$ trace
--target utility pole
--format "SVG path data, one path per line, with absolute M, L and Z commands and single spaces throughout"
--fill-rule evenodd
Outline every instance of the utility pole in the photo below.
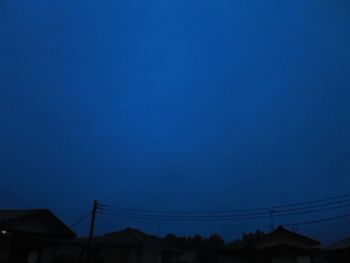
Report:
M 97 200 L 94 200 L 93 205 L 92 213 L 91 216 L 90 229 L 88 242 L 87 247 L 87 259 L 86 259 L 88 263 L 92 262 L 92 254 L 91 250 L 92 246 L 92 242 L 94 233 L 94 228 L 96 215 L 97 209 Z

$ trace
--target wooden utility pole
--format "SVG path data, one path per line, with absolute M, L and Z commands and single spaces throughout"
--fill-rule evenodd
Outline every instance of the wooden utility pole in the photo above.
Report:
M 94 232 L 95 219 L 97 210 L 97 200 L 94 200 L 93 205 L 93 207 L 91 217 L 90 229 L 88 242 L 87 247 L 87 261 L 88 263 L 92 262 L 92 243 Z

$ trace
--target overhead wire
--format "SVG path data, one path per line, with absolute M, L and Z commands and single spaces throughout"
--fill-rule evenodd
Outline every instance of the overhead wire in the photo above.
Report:
M 164 221 L 179 222 L 207 222 L 230 221 L 265 219 L 272 217 L 279 217 L 295 215 L 301 215 L 326 211 L 335 210 L 341 208 L 350 207 L 350 202 L 349 195 L 341 195 L 312 201 L 295 203 L 291 204 L 266 207 L 267 208 L 243 209 L 230 210 L 230 214 L 226 212 L 219 214 L 218 211 L 212 212 L 206 212 L 206 215 L 202 212 L 179 212 L 148 210 L 140 209 L 122 208 L 103 204 L 99 204 L 97 212 L 101 214 L 139 220 Z M 247 213 L 250 211 L 258 211 L 253 213 Z M 241 213 L 234 212 L 232 211 L 241 211 Z M 278 207 L 282 209 L 275 209 Z M 270 208 L 276 208 L 273 210 Z
M 350 214 L 345 214 L 347 215 L 342 215 L 333 217 L 325 218 L 317 220 L 305 221 L 297 223 L 295 223 L 283 224 L 286 226 L 297 226 L 311 224 L 326 222 L 331 221 L 347 218 L 350 218 Z
M 255 216 L 225 217 L 177 217 L 155 216 L 135 215 L 112 212 L 102 211 L 97 213 L 101 214 L 113 216 L 117 216 L 125 218 L 135 219 L 148 220 L 156 221 L 189 222 L 196 222 L 200 221 L 209 222 L 228 221 L 251 220 L 271 218 L 269 217 L 271 216 L 266 213 L 266 215 Z M 346 205 L 329 208 L 318 209 L 307 211 L 299 212 L 295 212 L 280 214 L 273 214 L 273 217 L 282 217 L 294 215 L 302 215 L 319 212 L 332 210 L 340 208 L 350 207 L 350 204 Z
M 184 218 L 226 218 L 237 217 L 258 216 L 270 214 L 271 210 L 264 211 L 252 213 L 248 213 L 216 214 L 179 214 L 175 213 L 173 214 L 169 214 L 142 212 L 131 212 L 127 210 L 120 210 L 107 208 L 103 208 L 100 210 L 112 213 L 130 215 L 130 216 L 135 215 L 141 216 L 158 217 Z M 279 214 L 284 215 L 301 214 L 305 213 L 321 211 L 325 211 L 339 208 L 348 207 L 350 206 L 350 199 L 348 200 L 339 202 L 335 202 L 326 204 L 316 205 L 291 209 L 286 210 L 274 210 L 272 211 L 275 215 Z
M 72 228 L 84 221 L 84 220 L 92 214 L 91 210 L 90 212 L 89 212 L 80 218 L 74 223 L 70 225 L 70 228 Z
M 169 211 L 140 209 L 130 208 L 126 208 L 104 204 L 99 204 L 100 209 L 105 209 L 116 211 L 134 212 L 154 214 L 184 215 L 201 215 L 224 214 L 237 214 L 238 212 L 259 211 L 261 212 L 252 213 L 251 215 L 262 213 L 268 211 L 280 209 L 280 211 L 284 211 L 301 210 L 308 209 L 316 207 L 348 202 L 350 201 L 350 194 L 346 194 L 344 195 L 334 196 L 332 197 L 315 200 L 303 202 L 293 203 L 282 205 L 277 205 L 265 207 L 258 208 L 240 209 L 229 210 L 215 211 L 198 211 L 194 212 L 184 211 Z M 295 207 L 297 208 L 283 209 L 288 207 Z M 337 200 L 339 201 L 327 202 L 333 200 Z M 344 200 L 338 200 L 340 199 L 346 199 Z M 316 205 L 310 205 L 314 203 Z

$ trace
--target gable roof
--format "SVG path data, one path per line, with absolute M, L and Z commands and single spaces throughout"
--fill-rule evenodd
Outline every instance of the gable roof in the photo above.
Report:
M 110 233 L 108 233 L 101 237 L 96 237 L 96 241 L 104 243 L 124 245 L 134 245 L 136 246 L 140 244 L 141 239 L 135 234 L 135 230 L 127 228 L 127 229 Z
M 292 246 L 307 248 L 311 248 L 320 245 L 320 242 L 311 238 L 299 234 L 288 230 L 284 228 L 280 225 L 278 228 L 266 235 L 256 243 L 256 249 L 275 246 L 281 245 Z
M 139 230 L 131 228 L 127 228 L 127 229 L 119 231 L 108 233 L 101 237 L 104 240 L 112 241 L 120 243 L 131 244 L 138 244 L 146 242 L 157 242 L 161 240 L 158 237 L 144 233 Z
M 344 239 L 336 242 L 328 246 L 326 249 L 331 250 L 337 250 L 350 249 L 350 237 L 345 239 Z
M 0 210 L 0 224 L 6 223 L 8 221 L 14 220 L 25 216 L 31 214 L 39 212 L 45 209 L 24 209 L 22 210 Z
M 95 238 L 93 242 L 107 245 L 130 246 L 141 246 L 145 248 L 160 250 L 172 250 L 172 248 L 166 244 L 159 238 L 153 235 L 147 234 L 137 229 L 127 228 L 123 230 L 105 234 L 104 236 Z
M 67 238 L 72 238 L 77 235 L 48 209 L 17 209 L 15 210 L 0 210 L 0 227 L 10 232 L 16 233 L 27 234 L 42 236 L 60 237 Z

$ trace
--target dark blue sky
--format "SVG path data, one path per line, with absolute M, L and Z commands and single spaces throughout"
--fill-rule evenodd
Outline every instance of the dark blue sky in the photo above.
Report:
M 1 208 L 48 207 L 69 224 L 89 210 L 93 199 L 123 207 L 165 210 L 223 210 L 261 206 L 316 199 L 350 192 L 350 4 L 347 0 L 241 1 L 175 0 L 131 1 L 75 1 L 67 0 L 55 1 L 39 0 L 34 2 L 5 0 L 0 2 L 0 192 Z M 204 234 L 218 232 L 229 240 L 258 227 L 268 232 L 269 221 L 238 223 L 202 223 L 198 224 L 141 222 L 101 216 L 97 223 L 97 231 L 101 233 L 130 225 L 152 233 Z M 301 227 L 299 231 L 327 241 L 350 235 L 350 224 L 348 219 Z M 303 221 L 305 217 L 278 218 L 277 223 Z M 347 213 L 349 208 L 323 214 L 329 216 Z M 86 227 L 80 226 L 77 231 L 84 235 Z M 308 219 L 319 218 L 313 213 Z

